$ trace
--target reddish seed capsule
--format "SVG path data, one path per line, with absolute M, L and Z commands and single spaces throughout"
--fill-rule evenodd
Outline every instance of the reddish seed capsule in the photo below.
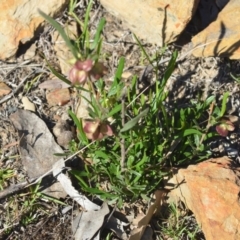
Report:
M 92 69 L 93 65 L 93 61 L 90 59 L 83 61 L 78 61 L 75 63 L 75 67 L 79 70 L 83 70 L 87 72 L 88 72 Z
M 86 81 L 89 76 L 91 76 L 96 80 L 98 80 L 106 74 L 107 70 L 107 68 L 102 64 L 104 63 L 98 62 L 94 63 L 91 59 L 88 59 L 84 61 L 77 61 L 72 68 L 69 73 L 69 79 L 72 83 L 74 85 L 81 84 L 81 85 L 85 84 Z
M 69 79 L 72 83 L 74 85 L 82 84 L 82 85 L 86 82 L 88 75 L 85 71 L 79 70 L 73 67 L 70 71 L 69 75 Z
M 113 134 L 112 128 L 111 128 L 109 124 L 105 123 L 101 123 L 100 121 L 85 121 L 83 125 L 84 125 L 83 129 L 88 139 L 93 140 L 100 140 L 107 136 L 112 136 Z

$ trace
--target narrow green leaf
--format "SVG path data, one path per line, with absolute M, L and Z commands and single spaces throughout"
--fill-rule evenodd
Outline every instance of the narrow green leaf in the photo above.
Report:
M 68 114 L 70 115 L 74 122 L 77 127 L 77 128 L 79 131 L 79 132 L 81 139 L 84 143 L 88 143 L 88 140 L 83 130 L 82 124 L 81 122 L 71 110 L 68 110 Z
M 171 58 L 169 62 L 166 70 L 163 77 L 161 84 L 161 88 L 163 89 L 163 88 L 166 84 L 167 81 L 172 74 L 175 68 L 175 64 L 177 59 L 178 53 L 177 51 L 174 51 L 172 54 Z
M 121 88 L 122 88 L 122 84 L 120 84 L 120 82 L 122 75 L 124 67 L 125 62 L 125 58 L 123 57 L 121 57 L 119 61 L 118 68 L 117 68 L 113 83 L 112 84 L 110 89 L 108 93 L 108 97 L 109 97 L 116 94 L 119 90 L 119 93 Z
M 92 44 L 91 49 L 94 50 L 95 50 L 96 47 L 97 49 L 98 43 L 99 45 L 101 35 L 106 22 L 107 21 L 103 18 L 102 17 L 98 25 L 94 38 L 94 42 Z
M 96 152 L 95 150 L 95 155 L 104 159 L 109 159 L 109 156 L 105 153 L 103 151 L 97 150 Z
M 118 95 L 116 96 L 117 98 L 119 94 L 120 96 L 121 90 L 124 86 L 124 84 L 120 83 L 119 84 L 115 84 L 111 86 L 111 88 L 108 93 L 108 97 L 110 97 L 114 95 Z
M 221 108 L 220 117 L 222 117 L 225 113 L 227 104 L 227 100 L 229 95 L 229 92 L 227 92 L 223 94 L 223 98 Z
M 68 205 L 67 204 L 53 197 L 51 197 L 47 195 L 46 196 L 43 192 L 42 195 L 43 198 L 58 204 L 60 204 L 64 206 Z
M 142 107 L 144 105 L 146 101 L 145 96 L 146 95 L 142 94 L 141 93 L 140 100 Z M 130 92 L 130 91 L 129 90 L 129 92 Z M 130 101 L 129 100 L 129 102 L 130 102 Z
M 183 134 L 184 138 L 186 136 L 196 134 L 201 135 L 203 134 L 199 131 L 195 129 L 188 129 L 184 130 Z
M 95 194 L 100 195 L 106 197 L 112 198 L 113 197 L 117 197 L 115 195 L 108 193 L 104 191 L 100 190 L 96 188 L 92 188 L 89 187 L 85 188 L 86 191 L 92 194 Z
M 77 3 L 77 1 L 73 0 L 75 1 L 71 0 L 70 0 L 69 7 L 69 14 L 72 14 L 76 7 Z
M 145 49 L 135 34 L 133 34 L 134 37 L 137 42 L 137 43 L 139 46 L 141 50 L 147 59 L 150 64 L 152 65 L 152 62 L 149 56 L 145 50 Z
M 119 104 L 117 105 L 111 110 L 107 116 L 107 117 L 111 117 L 112 116 L 118 112 L 121 111 L 122 107 L 122 104 Z
M 89 50 L 89 43 L 90 45 L 89 37 L 89 33 L 88 29 L 89 23 L 90 13 L 92 6 L 93 2 L 94 1 L 90 0 L 88 4 L 85 16 L 83 31 L 82 36 L 82 49 L 85 50 Z M 87 51 L 86 55 L 87 57 L 89 53 Z
M 70 173 L 75 176 L 77 176 L 88 177 L 88 173 L 87 172 L 82 170 L 83 171 L 77 170 L 71 170 Z
M 93 118 L 101 118 L 101 113 L 98 105 L 97 104 L 97 103 L 94 97 L 91 97 L 91 100 L 90 100 L 86 97 L 82 95 L 81 97 L 85 99 L 89 104 L 92 107 L 88 107 L 89 114 L 92 115 Z
M 57 72 L 54 68 L 50 66 L 48 62 L 47 63 L 47 64 L 51 72 L 58 78 L 67 84 L 69 84 L 71 87 L 71 82 L 61 74 Z
M 90 117 L 93 119 L 95 119 L 99 118 L 98 113 L 94 112 L 96 111 L 92 109 L 94 108 L 88 107 L 87 109 Z
M 122 132 L 126 131 L 132 128 L 137 124 L 140 119 L 146 115 L 147 115 L 147 114 L 149 110 L 149 108 L 146 109 L 139 114 L 139 115 L 132 119 L 124 125 L 122 129 L 119 131 Z
M 116 71 L 116 73 L 114 78 L 114 82 L 119 83 L 119 82 L 121 79 L 125 63 L 125 58 L 123 57 L 121 57 L 119 61 L 118 67 Z
M 95 114 L 96 112 L 97 117 L 101 119 L 102 117 L 102 113 L 101 109 L 102 111 L 101 107 L 98 102 L 96 98 L 95 97 L 91 97 L 92 102 L 92 106 L 94 110 Z
M 76 174 L 73 172 L 71 172 L 75 177 L 76 178 L 80 181 L 79 182 L 83 188 L 84 187 L 86 190 L 88 188 L 88 184 L 84 181 L 80 175 Z
M 237 80 L 238 85 L 240 83 L 240 79 L 239 76 L 234 76 L 231 72 L 230 75 L 236 82 Z
M 137 168 L 135 169 L 140 172 L 140 168 L 141 168 L 143 164 L 144 164 L 149 160 L 145 157 L 147 156 L 143 157 L 139 162 L 138 160 L 137 164 L 133 167 Z
M 206 106 L 210 105 L 215 99 L 215 96 L 211 96 L 207 98 L 205 102 Z
M 164 124 L 166 124 L 166 130 L 169 132 L 170 131 L 169 124 L 170 121 L 169 121 L 165 107 L 161 102 L 160 108 L 164 117 Z
M 100 39 L 98 45 L 97 44 L 96 55 L 96 59 L 93 59 L 97 61 L 98 61 L 98 57 L 100 56 L 102 48 L 102 39 Z
M 47 21 L 58 31 L 61 36 L 72 53 L 75 58 L 78 59 L 78 53 L 77 55 L 78 50 L 75 46 L 71 41 L 67 35 L 64 30 L 58 22 L 57 22 L 52 18 L 40 10 L 38 10 L 39 14 Z
M 81 124 L 79 120 L 74 113 L 70 110 L 68 110 L 68 114 L 70 115 L 78 129 L 80 130 L 81 128 Z
M 132 78 L 131 84 L 131 88 L 134 89 L 136 85 L 138 79 L 137 75 L 134 75 Z
M 52 155 L 56 156 L 65 157 L 69 155 L 69 153 L 55 153 Z

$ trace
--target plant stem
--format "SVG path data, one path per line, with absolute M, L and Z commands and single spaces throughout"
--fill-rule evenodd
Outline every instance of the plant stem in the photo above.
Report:
M 125 140 L 123 137 L 120 142 L 121 144 L 121 170 L 123 171 L 125 167 Z M 124 96 L 122 96 L 121 105 L 122 103 L 121 117 L 122 123 L 122 127 L 124 126 L 125 122 L 125 105 Z

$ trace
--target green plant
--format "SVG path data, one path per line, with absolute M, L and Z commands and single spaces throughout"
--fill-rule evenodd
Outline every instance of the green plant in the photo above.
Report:
M 133 77 L 131 85 L 127 90 L 121 82 L 121 74 L 124 67 L 124 58 L 120 59 L 118 68 L 114 80 L 107 93 L 103 86 L 104 82 L 96 86 L 100 94 L 99 101 L 91 103 L 93 106 L 92 111 L 98 108 L 98 103 L 103 110 L 100 117 L 97 109 L 92 115 L 97 115 L 103 121 L 110 117 L 115 120 L 110 124 L 115 134 L 110 138 L 106 138 L 91 145 L 83 155 L 84 159 L 91 159 L 92 165 L 85 165 L 85 171 L 70 171 L 78 179 L 82 189 L 91 194 L 100 196 L 103 199 L 122 202 L 124 199 L 135 200 L 141 195 L 143 196 L 148 194 L 159 185 L 165 175 L 169 174 L 169 167 L 173 165 L 183 165 L 206 158 L 206 150 L 201 138 L 205 133 L 205 139 L 213 136 L 206 132 L 206 122 L 202 124 L 197 123 L 207 118 L 206 111 L 211 103 L 215 99 L 211 98 L 204 102 L 193 103 L 188 108 L 175 108 L 169 113 L 164 105 L 167 94 L 163 89 L 174 68 L 175 61 L 178 53 L 174 53 L 171 60 L 168 65 L 161 81 L 156 81 L 154 88 L 151 89 L 147 100 L 145 94 L 137 95 L 136 89 L 137 77 Z M 84 143 L 87 139 L 85 132 L 78 120 L 75 119 L 76 126 L 79 126 L 79 142 Z M 106 181 L 108 188 L 104 187 Z
M 71 172 L 78 180 L 82 190 L 88 193 L 113 202 L 118 202 L 119 206 L 125 200 L 135 201 L 140 195 L 144 197 L 156 188 L 162 181 L 164 176 L 171 173 L 171 166 L 185 165 L 205 159 L 207 155 L 204 141 L 214 135 L 208 131 L 214 119 L 216 121 L 225 114 L 226 96 L 223 101 L 222 109 L 217 109 L 208 116 L 207 111 L 215 99 L 211 97 L 204 101 L 197 100 L 184 107 L 180 107 L 176 102 L 170 107 L 166 106 L 166 101 L 168 94 L 165 90 L 165 86 L 175 67 L 178 52 L 174 51 L 163 73 L 159 72 L 158 62 L 164 52 L 156 53 L 153 57 L 149 56 L 139 40 L 135 37 L 142 53 L 153 67 L 156 79 L 155 84 L 150 86 L 141 93 L 137 94 L 137 76 L 134 76 L 127 86 L 121 80 L 126 58 L 121 57 L 112 83 L 108 84 L 103 80 L 107 69 L 99 60 L 101 53 L 101 34 L 105 21 L 101 20 L 99 24 L 93 42 L 90 41 L 90 33 L 88 29 L 88 20 L 92 1 L 90 1 L 85 17 L 84 24 L 79 20 L 74 12 L 75 1 L 71 1 L 69 11 L 82 28 L 82 35 L 74 42 L 69 39 L 61 26 L 48 16 L 41 12 L 39 13 L 57 29 L 71 50 L 74 57 L 73 66 L 69 74 L 68 79 L 49 66 L 51 70 L 56 76 L 80 90 L 89 92 L 90 98 L 82 97 L 89 105 L 88 109 L 89 119 L 78 119 L 74 111 L 68 111 L 77 128 L 78 135 L 77 140 L 70 143 L 70 151 L 77 151 L 80 147 L 87 146 L 92 140 L 92 143 L 81 156 L 86 163 L 84 170 L 72 170 Z
M 189 239 L 193 240 L 200 239 L 201 236 L 202 238 L 202 234 L 200 229 L 192 215 L 187 212 L 189 211 L 185 211 L 179 208 L 176 204 L 172 203 L 170 203 L 161 219 L 159 226 L 160 228 L 160 239 L 166 239 L 170 238 L 176 240 L 185 239 Z
M 235 80 L 239 85 L 240 83 L 240 77 L 238 76 L 234 76 L 231 72 L 230 75 L 234 81 Z
M 219 107 L 213 102 L 211 111 L 209 113 L 209 126 L 215 126 L 215 129 L 217 133 L 221 136 L 225 137 L 227 136 L 229 132 L 231 132 L 235 130 L 235 125 L 238 121 L 238 117 L 233 115 L 226 115 L 227 100 L 229 95 L 229 93 L 227 92 L 223 94 L 223 97 L 222 102 L 220 107 Z
M 83 169 L 76 169 L 69 171 L 78 181 L 80 191 L 88 195 L 108 201 L 109 205 L 116 204 L 121 207 L 122 203 L 138 200 L 139 198 L 148 199 L 150 193 L 159 187 L 163 187 L 163 178 L 172 173 L 172 167 L 186 166 L 208 158 L 209 154 L 206 142 L 217 135 L 226 136 L 228 132 L 234 130 L 235 119 L 231 116 L 226 116 L 226 109 L 228 93 L 224 94 L 221 106 L 216 105 L 214 96 L 210 96 L 205 100 L 193 99 L 183 106 L 178 102 L 168 102 L 168 93 L 166 89 L 166 84 L 174 70 L 178 54 L 177 50 L 173 52 L 169 61 L 164 67 L 158 65 L 168 46 L 165 46 L 152 55 L 148 55 L 147 51 L 139 40 L 135 38 L 141 52 L 141 64 L 152 64 L 155 82 L 139 93 L 138 84 L 138 76 L 134 76 L 127 82 L 122 82 L 122 74 L 125 68 L 125 57 L 120 57 L 112 82 L 105 81 L 107 69 L 104 64 L 101 33 L 105 24 L 105 20 L 101 19 L 97 27 L 96 34 L 92 37 L 88 28 L 91 8 L 93 1 L 90 0 L 83 22 L 74 13 L 77 1 L 70 0 L 69 15 L 79 24 L 82 34 L 75 39 L 70 39 L 67 34 L 58 23 L 44 13 L 40 11 L 41 15 L 57 29 L 71 51 L 73 58 L 68 60 L 72 64 L 67 77 L 59 72 L 46 60 L 50 70 L 60 79 L 68 84 L 77 91 L 79 99 L 84 99 L 88 104 L 88 109 L 89 118 L 80 120 L 74 109 L 68 111 L 76 127 L 77 137 L 69 143 L 69 150 L 60 156 L 68 156 L 77 152 L 84 147 L 84 151 L 79 155 L 85 164 Z M 51 214 L 45 206 L 47 201 L 52 203 L 64 204 L 60 201 L 48 197 L 41 192 L 40 183 L 17 195 L 10 197 L 6 208 L 7 216 L 4 220 L 4 229 L 9 232 L 15 223 L 25 225 L 38 221 L 42 216 Z M 190 227 L 188 214 L 180 212 L 177 206 L 170 204 L 168 220 L 161 225 L 162 233 L 169 238 L 176 239 L 182 239 L 184 235 L 189 239 L 196 239 L 199 232 L 198 226 Z M 14 176 L 14 171 L 1 169 L 0 174 L 0 188 L 3 189 L 8 179 Z M 25 85 L 24 90 L 29 92 L 41 74 Z M 89 97 L 83 96 L 83 92 L 89 93 Z M 107 235 L 106 239 L 112 238 L 112 233 Z
M 26 93 L 30 93 L 29 92 L 37 81 L 39 80 L 40 77 L 41 79 L 42 74 L 42 73 L 38 75 L 31 80 L 27 81 L 25 85 L 24 86 L 24 90 Z
M 6 185 L 6 181 L 11 178 L 15 176 L 15 174 L 13 170 L 9 169 L 0 169 L 0 190 L 3 190 L 5 185 Z
M 58 204 L 65 205 L 62 201 L 59 200 L 46 195 L 42 192 L 40 188 L 41 182 L 37 184 L 31 186 L 25 191 L 15 195 L 11 196 L 7 199 L 7 203 L 5 207 L 5 213 L 4 218 L 1 218 L 1 226 L 3 226 L 0 232 L 6 234 L 10 233 L 15 226 L 21 225 L 26 226 L 31 223 L 37 222 L 45 215 L 49 216 L 53 212 L 48 210 L 54 208 L 54 204 Z
M 29 187 L 29 191 L 30 192 L 21 194 L 19 195 L 24 198 L 23 203 L 22 202 L 20 213 L 21 211 L 21 222 L 23 225 L 27 225 L 37 219 L 39 214 L 43 209 L 41 205 L 42 204 L 38 204 L 40 199 L 44 197 L 44 195 L 40 190 L 39 192 L 40 185 L 40 181 L 38 184 Z
M 60 79 L 68 84 L 72 84 L 82 90 L 87 90 L 76 85 L 82 85 L 89 79 L 94 78 L 97 80 L 103 75 L 106 70 L 103 64 L 99 60 L 100 55 L 101 51 L 101 47 L 102 43 L 101 36 L 102 31 L 105 24 L 105 20 L 103 17 L 100 21 L 97 28 L 93 41 L 90 41 L 90 35 L 88 29 L 90 12 L 93 0 L 89 1 L 88 7 L 86 11 L 85 18 L 83 24 L 74 12 L 76 5 L 76 1 L 71 0 L 69 6 L 69 14 L 73 16 L 77 23 L 81 26 L 82 30 L 82 34 L 74 41 L 70 39 L 62 27 L 53 19 L 40 10 L 39 9 L 39 14 L 53 26 L 59 33 L 69 48 L 73 56 L 73 59 L 69 59 L 69 62 L 73 64 L 73 66 L 70 70 L 68 79 L 63 75 L 59 73 L 48 63 L 50 70 Z M 87 82 L 91 85 L 91 81 Z

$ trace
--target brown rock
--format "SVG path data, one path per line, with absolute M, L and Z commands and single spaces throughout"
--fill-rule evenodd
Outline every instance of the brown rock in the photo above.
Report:
M 10 93 L 11 91 L 11 90 L 4 82 L 0 82 L 0 97 L 1 97 Z
M 66 0 L 55 0 L 51 1 L 45 0 L 20 0 L 16 1 L 10 0 L 0 0 L 0 7 L 1 11 L 0 18 L 0 47 L 0 59 L 4 60 L 11 57 L 15 55 L 20 42 L 26 42 L 33 38 L 35 31 L 37 30 L 44 20 L 39 14 L 37 10 L 38 8 L 47 14 L 52 16 L 58 13 L 64 6 L 68 1 Z
M 186 169 L 180 169 L 168 183 L 173 185 L 180 184 L 177 188 L 172 190 L 169 195 L 170 199 L 172 200 L 177 198 L 184 202 L 189 209 L 193 212 L 204 233 L 207 240 L 231 240 L 240 239 L 240 205 L 239 201 L 240 183 L 239 179 L 240 173 L 240 167 L 236 168 L 231 167 L 231 161 L 226 157 L 223 158 L 213 159 L 191 166 Z
M 229 57 L 232 59 L 240 59 L 240 0 L 230 0 L 229 2 L 218 15 L 217 19 L 201 32 L 192 38 L 193 47 L 195 48 L 193 51 L 193 55 L 197 57 L 220 56 L 225 57 Z
M 29 110 L 35 112 L 36 111 L 36 107 L 35 107 L 34 103 L 31 102 L 28 98 L 29 97 L 23 96 L 21 100 L 22 100 L 23 106 L 25 110 Z
M 56 143 L 52 134 L 43 120 L 41 119 L 35 114 L 30 111 L 19 109 L 16 112 L 10 115 L 10 119 L 13 125 L 18 132 L 19 138 L 19 150 L 22 164 L 29 178 L 37 178 L 43 175 L 52 169 L 55 164 L 59 161 L 61 157 L 55 155 L 55 153 L 64 153 L 61 147 Z M 66 198 L 66 193 L 59 182 L 55 182 L 55 180 L 51 174 L 41 180 L 41 186 L 39 189 L 48 195 L 57 198 Z
M 126 23 L 126 24 L 137 36 L 146 40 L 151 43 L 157 44 L 161 46 L 167 43 L 175 41 L 180 33 L 182 32 L 187 24 L 191 19 L 197 7 L 199 0 L 147 0 L 143 1 L 137 0 L 120 0 L 99 0 L 105 8 L 114 15 Z
M 53 129 L 53 132 L 56 138 L 57 138 L 57 142 L 58 144 L 66 149 L 68 148 L 68 145 L 70 141 L 74 138 L 74 134 L 72 130 L 71 131 L 71 127 L 67 121 L 59 120 L 56 124 Z
M 50 89 L 48 90 L 55 89 L 67 88 L 71 87 L 70 85 L 57 78 L 54 78 L 47 80 L 39 84 L 38 87 L 41 89 Z M 53 77 L 55 77 L 54 75 Z
M 47 101 L 50 106 L 54 106 L 58 105 L 60 106 L 64 105 L 69 102 L 71 97 L 70 96 L 69 90 L 65 88 L 61 89 L 56 89 L 48 93 L 46 96 Z

